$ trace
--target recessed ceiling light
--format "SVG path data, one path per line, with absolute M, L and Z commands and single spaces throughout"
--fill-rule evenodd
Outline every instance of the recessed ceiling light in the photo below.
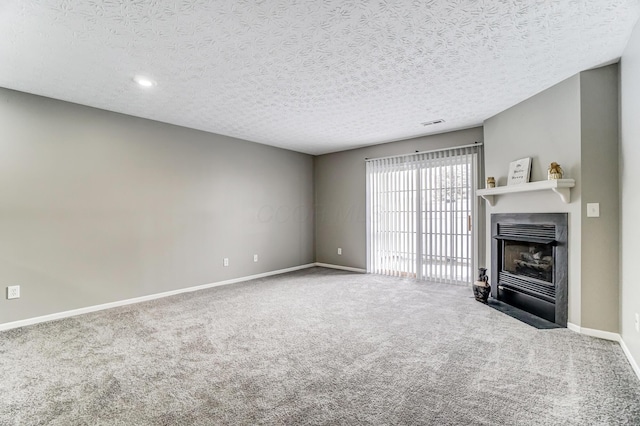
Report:
M 134 81 L 139 85 L 143 87 L 152 87 L 156 85 L 157 83 L 153 80 L 147 77 L 146 77 L 138 75 L 134 77 Z

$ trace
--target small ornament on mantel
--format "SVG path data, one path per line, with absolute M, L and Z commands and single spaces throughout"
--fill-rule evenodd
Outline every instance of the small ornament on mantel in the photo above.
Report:
M 549 167 L 548 172 L 548 180 L 558 179 L 562 179 L 563 175 L 563 171 L 559 164 L 555 162 L 552 162 Z
M 495 178 L 493 177 L 487 177 L 486 188 L 495 188 L 496 184 Z

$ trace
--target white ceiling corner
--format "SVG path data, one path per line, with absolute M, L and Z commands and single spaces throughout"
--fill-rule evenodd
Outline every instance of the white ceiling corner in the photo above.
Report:
M 578 72 L 620 57 L 640 12 L 639 0 L 603 0 L 599 1 L 431 0 L 296 0 L 3 0 L 0 4 L 0 86 L 100 108 L 314 154 L 324 153 L 478 125 L 485 119 Z M 132 78 L 143 73 L 157 82 L 157 86 L 147 91 L 135 86 Z M 447 122 L 425 128 L 420 123 L 439 118 Z

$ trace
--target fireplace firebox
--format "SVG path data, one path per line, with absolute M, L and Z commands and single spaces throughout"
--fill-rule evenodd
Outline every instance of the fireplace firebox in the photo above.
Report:
M 567 323 L 568 255 L 567 247 L 568 239 L 568 217 L 566 213 L 533 213 L 529 214 L 491 214 L 492 240 L 491 294 L 493 298 L 565 327 Z

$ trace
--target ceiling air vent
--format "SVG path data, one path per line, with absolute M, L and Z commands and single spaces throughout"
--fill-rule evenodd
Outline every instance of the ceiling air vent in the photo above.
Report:
M 438 119 L 436 120 L 425 122 L 422 123 L 423 126 L 427 126 L 444 123 L 446 121 L 443 119 Z

